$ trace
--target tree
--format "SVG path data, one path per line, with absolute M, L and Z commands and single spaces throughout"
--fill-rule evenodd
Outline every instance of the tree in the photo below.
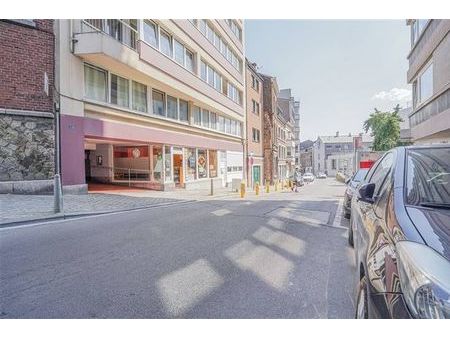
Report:
M 369 118 L 365 121 L 363 127 L 366 133 L 371 129 L 371 134 L 374 138 L 372 149 L 376 151 L 386 151 L 400 144 L 400 122 L 403 121 L 398 114 L 401 108 L 397 103 L 397 106 L 393 108 L 393 112 L 382 112 L 375 108 L 375 113 L 370 114 Z

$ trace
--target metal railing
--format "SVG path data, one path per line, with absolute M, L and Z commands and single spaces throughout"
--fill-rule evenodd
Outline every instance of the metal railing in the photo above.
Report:
M 130 48 L 136 51 L 137 47 L 137 42 L 139 38 L 139 34 L 137 28 L 137 19 L 82 19 L 82 33 L 93 32 L 97 31 L 108 35 Z
M 93 178 L 98 177 L 112 177 L 116 181 L 123 181 L 127 182 L 130 187 L 132 182 L 145 182 L 152 181 L 152 174 L 151 170 L 134 169 L 130 168 L 125 168 L 105 166 L 91 166 L 91 171 L 94 170 L 97 172 L 96 175 L 92 175 Z M 99 172 L 106 173 L 99 175 Z

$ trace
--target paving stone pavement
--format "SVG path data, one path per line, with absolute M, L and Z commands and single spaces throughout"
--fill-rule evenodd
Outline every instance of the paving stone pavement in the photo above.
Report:
M 139 197 L 109 194 L 89 194 L 85 195 L 64 195 L 64 215 L 76 214 L 110 212 L 133 209 L 170 203 L 180 202 L 181 200 L 173 198 L 155 197 Z M 4 224 L 8 223 L 32 219 L 37 219 L 55 216 L 53 209 L 54 201 L 52 195 L 24 195 L 0 194 L 0 224 Z

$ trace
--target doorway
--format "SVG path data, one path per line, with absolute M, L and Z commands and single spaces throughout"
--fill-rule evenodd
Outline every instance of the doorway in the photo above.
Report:
M 173 153 L 173 172 L 174 182 L 176 187 L 183 187 L 184 185 L 183 163 L 183 154 Z
M 90 182 L 92 180 L 91 171 L 91 162 L 90 158 L 91 152 L 90 150 L 85 150 L 85 178 L 86 182 Z
M 259 165 L 254 165 L 253 168 L 253 176 L 252 174 L 253 180 L 253 186 L 257 183 L 259 183 L 261 186 L 261 166 Z

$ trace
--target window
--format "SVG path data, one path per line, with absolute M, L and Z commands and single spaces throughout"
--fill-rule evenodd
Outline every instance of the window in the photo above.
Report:
M 162 181 L 163 161 L 162 148 L 161 146 L 155 146 L 157 145 L 153 146 L 153 176 L 154 180 L 160 182 Z
M 425 101 L 433 95 L 433 64 L 430 64 L 426 69 L 419 77 L 419 93 L 418 102 L 421 103 Z
M 198 166 L 198 177 L 199 179 L 203 178 L 207 178 L 208 173 L 207 170 L 207 151 L 204 149 L 198 149 L 197 168 Z
M 135 81 L 132 81 L 132 109 L 142 112 L 147 112 L 147 87 L 144 85 Z
M 201 33 L 202 31 L 202 34 L 206 36 L 206 30 L 207 24 L 206 20 L 203 19 L 199 21 L 199 29 Z
M 430 19 L 416 19 L 411 26 L 411 46 L 412 46 L 417 42 L 423 31 L 429 20 Z
M 205 62 L 203 61 L 201 61 L 201 79 L 206 82 L 207 82 L 207 66 Z
M 253 74 L 252 77 L 252 88 L 256 90 L 258 93 L 259 91 L 259 82 Z
M 216 114 L 212 112 L 210 114 L 210 128 L 213 129 L 217 129 L 217 125 L 216 120 L 217 122 L 216 115 Z
M 253 106 L 252 110 L 254 114 L 255 113 L 257 115 L 261 114 L 260 113 L 260 107 L 259 103 L 252 99 L 252 104 Z
M 412 149 L 407 151 L 406 189 L 405 202 L 412 205 L 419 205 L 422 203 L 434 203 L 443 204 L 450 203 L 450 148 L 439 148 L 420 149 Z
M 236 123 L 238 123 L 234 120 L 231 120 L 231 134 L 236 135 Z
M 199 107 L 195 106 L 193 107 L 194 117 L 194 124 L 200 126 L 201 124 L 201 109 Z
M 178 119 L 178 114 L 177 110 L 178 106 L 177 98 L 167 95 L 167 117 L 174 119 Z
M 252 136 L 253 142 L 259 143 L 260 141 L 260 130 L 253 128 L 252 129 Z
M 171 147 L 169 146 L 165 146 L 164 166 L 165 174 L 165 182 L 171 182 L 172 180 L 172 164 Z
M 231 133 L 231 120 L 229 119 L 225 119 L 225 132 L 229 134 Z
M 160 36 L 161 52 L 166 55 L 170 57 L 172 57 L 173 50 L 172 49 L 172 40 L 171 36 L 167 33 L 165 31 L 161 30 Z
M 187 69 L 192 72 L 194 72 L 194 56 L 192 52 L 187 49 L 185 50 L 186 60 L 186 69 Z
M 187 121 L 189 120 L 188 115 L 188 102 L 181 99 L 179 99 L 179 119 L 182 121 Z
M 184 45 L 179 42 L 180 41 L 174 40 L 175 52 L 175 61 L 180 64 L 180 65 L 185 66 L 185 60 Z
M 237 135 L 240 136 L 242 136 L 242 123 L 238 122 L 237 121 L 237 125 L 236 127 L 237 131 Z
M 214 31 L 212 27 L 208 24 L 206 30 L 207 28 L 207 39 L 212 43 L 214 43 Z
M 111 74 L 111 103 L 116 104 L 120 106 L 127 107 L 129 107 L 129 81 L 126 79 L 113 74 Z
M 228 19 L 226 21 L 228 24 L 231 30 L 236 37 L 242 42 L 242 31 L 240 27 L 236 24 L 234 20 Z
M 391 153 L 387 153 L 382 159 L 376 167 L 371 175 L 369 182 L 370 183 L 375 183 L 375 195 L 378 195 L 382 187 L 382 184 L 385 178 L 390 171 L 391 168 L 393 164 L 394 156 L 392 152 Z
M 158 48 L 158 33 L 157 26 L 152 22 L 148 20 L 144 20 L 144 41 L 145 41 L 151 45 L 156 48 Z
M 185 148 L 186 168 L 186 181 L 191 181 L 196 179 L 196 150 L 193 148 Z
M 214 71 L 208 64 L 207 69 L 208 74 L 207 81 L 207 82 L 209 85 L 214 87 Z
M 215 150 L 209 150 L 209 177 L 214 178 L 212 177 L 217 177 L 218 173 L 218 168 L 217 151 Z
M 204 109 L 203 108 L 202 115 L 202 126 L 208 128 L 209 128 L 209 111 Z
M 162 93 L 158 91 L 153 90 L 152 92 L 153 106 L 153 113 L 157 115 L 164 116 L 165 116 L 165 114 L 164 93 Z
M 223 116 L 219 116 L 218 119 L 218 127 L 219 131 L 224 132 L 225 132 L 225 118 Z
M 106 102 L 107 100 L 107 72 L 104 70 L 85 64 L 84 69 L 84 83 L 85 97 L 95 100 Z
M 217 91 L 221 92 L 222 90 L 222 79 L 221 75 L 216 72 L 214 72 L 214 86 Z

